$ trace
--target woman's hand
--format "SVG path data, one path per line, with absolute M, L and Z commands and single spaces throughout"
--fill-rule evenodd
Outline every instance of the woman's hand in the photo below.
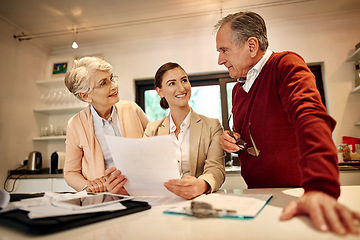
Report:
M 111 192 L 112 193 L 125 195 L 129 195 L 126 190 L 125 191 L 124 185 L 127 181 L 127 177 L 126 179 L 124 175 L 121 175 L 121 171 L 116 169 L 116 167 L 112 167 L 110 168 L 105 170 L 105 184 L 107 191 Z
M 185 176 L 185 177 L 181 179 L 177 179 L 169 180 L 168 182 L 164 183 L 164 185 L 168 190 L 181 197 L 187 199 L 192 199 L 206 192 L 210 189 L 210 187 L 207 182 L 206 183 L 203 179 L 199 179 L 195 177 L 191 176 Z
M 86 189 L 84 189 L 88 192 L 96 193 L 99 192 L 105 192 L 106 190 L 106 186 L 105 179 L 104 177 L 100 177 L 93 180 L 88 183 Z

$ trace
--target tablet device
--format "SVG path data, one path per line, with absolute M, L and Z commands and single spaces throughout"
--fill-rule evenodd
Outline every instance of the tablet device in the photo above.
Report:
M 74 210 L 78 210 L 85 209 L 102 206 L 119 202 L 128 200 L 133 199 L 133 197 L 125 195 L 114 194 L 110 193 L 99 193 L 101 194 L 89 195 L 88 195 L 84 197 L 75 198 L 66 200 L 57 201 L 53 201 L 52 203 L 55 207 L 56 206 L 62 207 Z

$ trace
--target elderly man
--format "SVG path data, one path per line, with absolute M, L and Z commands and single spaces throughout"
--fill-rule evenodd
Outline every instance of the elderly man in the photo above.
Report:
M 337 151 L 332 139 L 332 132 L 336 124 L 335 120 L 329 116 L 316 87 L 315 78 L 302 58 L 298 54 L 291 52 L 285 52 L 275 53 L 268 50 L 268 42 L 265 22 L 258 14 L 251 12 L 240 12 L 223 17 L 215 26 L 217 31 L 216 40 L 216 46 L 219 53 L 218 64 L 227 67 L 232 78 L 237 78 L 238 82 L 234 87 L 232 95 L 233 99 L 233 118 L 234 132 L 225 131 L 221 137 L 221 145 L 226 152 L 238 152 L 240 158 L 242 174 L 249 188 L 272 187 L 304 187 L 304 193 L 302 197 L 292 202 L 284 209 L 280 219 L 285 220 L 289 219 L 296 215 L 304 214 L 309 215 L 316 229 L 323 231 L 332 231 L 341 235 L 349 233 L 358 234 L 359 230 L 355 220 L 360 220 L 360 214 L 352 211 L 336 201 L 340 194 L 339 177 L 337 162 Z

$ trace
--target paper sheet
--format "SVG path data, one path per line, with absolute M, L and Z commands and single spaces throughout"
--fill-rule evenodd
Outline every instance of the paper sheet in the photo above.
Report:
M 165 188 L 163 184 L 170 179 L 181 179 L 175 154 L 175 150 L 170 135 L 150 137 L 148 138 L 126 138 L 106 135 L 105 137 L 116 167 L 117 167 L 128 180 L 125 186 L 126 189 L 131 196 L 177 196 Z
M 178 206 L 187 202 L 190 201 L 179 197 L 177 196 L 169 197 L 171 196 L 136 196 L 134 200 L 137 201 L 142 201 L 146 202 L 153 207 L 161 207 L 166 209 L 170 207 L 177 206 Z

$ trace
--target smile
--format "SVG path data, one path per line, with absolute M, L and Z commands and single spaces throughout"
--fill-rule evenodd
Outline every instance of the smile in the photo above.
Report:
M 188 93 L 185 93 L 181 94 L 174 96 L 177 98 L 181 98 L 186 96 L 187 94 Z
M 116 91 L 116 92 L 108 96 L 110 97 L 117 96 L 118 95 L 118 91 Z

